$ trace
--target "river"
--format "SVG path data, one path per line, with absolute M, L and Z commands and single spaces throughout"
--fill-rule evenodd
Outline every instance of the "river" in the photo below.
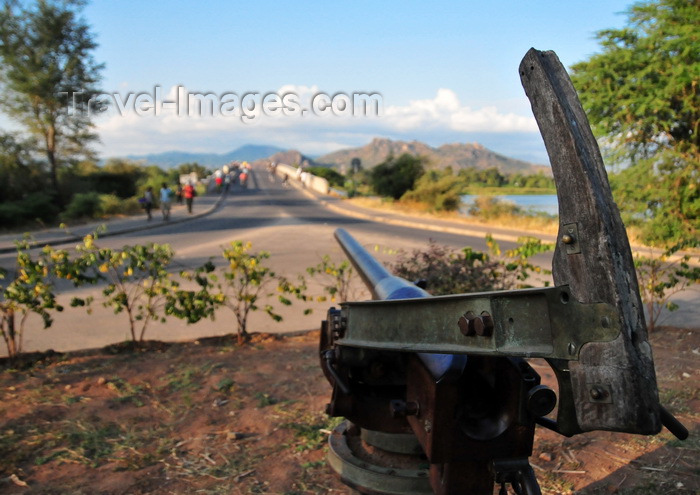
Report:
M 546 195 L 498 195 L 493 197 L 502 201 L 513 203 L 528 212 L 539 212 L 551 215 L 558 215 L 558 203 L 556 194 L 548 194 Z M 463 204 L 468 208 L 478 196 L 474 195 L 461 195 Z

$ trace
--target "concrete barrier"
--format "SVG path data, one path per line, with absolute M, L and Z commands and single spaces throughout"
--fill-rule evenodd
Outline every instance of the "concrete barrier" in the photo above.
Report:
M 326 195 L 330 194 L 330 186 L 327 180 L 324 178 L 316 176 L 307 172 L 302 174 L 300 174 L 297 168 L 284 164 L 277 164 L 276 172 L 277 176 L 281 177 L 288 176 L 290 180 L 294 180 L 302 184 L 304 187 Z

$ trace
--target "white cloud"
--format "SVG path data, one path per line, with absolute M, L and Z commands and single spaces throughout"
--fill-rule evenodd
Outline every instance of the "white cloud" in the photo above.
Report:
M 445 130 L 467 132 L 537 132 L 537 126 L 534 118 L 517 115 L 513 113 L 502 113 L 495 107 L 491 106 L 478 109 L 473 109 L 467 106 L 462 106 L 456 94 L 450 89 L 440 88 L 434 99 L 413 100 L 406 106 L 395 106 L 387 108 L 385 114 L 385 125 L 404 131 L 409 129 L 434 128 L 444 128 Z
M 223 152 L 247 143 L 263 143 L 295 148 L 307 153 L 323 153 L 342 148 L 366 144 L 373 136 L 431 141 L 444 137 L 442 142 L 474 141 L 473 135 L 535 134 L 538 130 L 534 118 L 503 111 L 493 105 L 476 109 L 463 105 L 453 90 L 440 88 L 433 98 L 414 100 L 405 105 L 384 106 L 381 116 L 326 116 L 322 118 L 308 113 L 302 117 L 300 112 L 289 116 L 281 112 L 274 116 L 251 113 L 252 118 L 242 120 L 240 111 L 234 115 L 177 115 L 173 105 L 163 105 L 158 115 L 153 112 L 142 112 L 141 116 L 131 107 L 121 114 L 114 108 L 97 120 L 97 130 L 104 144 L 101 152 L 107 156 L 161 152 L 173 149 L 195 151 Z M 279 95 L 296 94 L 302 108 L 311 108 L 312 97 L 320 91 L 317 86 L 284 85 L 275 92 Z M 185 88 L 175 86 L 162 90 L 155 103 L 173 101 L 179 87 L 181 99 Z M 257 106 L 264 95 L 260 94 L 256 101 Z M 220 99 L 223 95 L 213 95 Z

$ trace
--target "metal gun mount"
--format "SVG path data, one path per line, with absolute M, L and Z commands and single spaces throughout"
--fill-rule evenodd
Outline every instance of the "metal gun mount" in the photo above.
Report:
M 536 423 L 569 437 L 592 429 L 656 435 L 663 425 L 681 439 L 689 432 L 659 404 L 654 367 L 629 243 L 610 189 L 600 153 L 570 79 L 555 54 L 531 49 L 520 64 L 520 75 L 548 151 L 557 187 L 560 228 L 553 260 L 554 287 L 548 288 L 433 297 L 412 283 L 392 275 L 344 230 L 337 229 L 335 236 L 377 301 L 344 303 L 339 310 L 332 308 L 322 326 L 320 347 L 322 368 L 333 389 L 328 414 L 348 418 L 331 434 L 329 462 L 347 485 L 367 494 L 492 494 L 496 482 L 504 495 L 509 483 L 516 494 L 541 494 L 529 462 Z M 540 377 L 525 359 L 543 357 L 557 376 L 559 397 L 556 420 L 546 417 L 557 406 L 557 393 L 540 383 Z

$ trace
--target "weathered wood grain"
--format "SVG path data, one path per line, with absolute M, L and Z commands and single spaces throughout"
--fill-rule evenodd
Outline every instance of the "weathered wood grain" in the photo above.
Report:
M 557 246 L 553 261 L 553 277 L 556 285 L 569 285 L 572 296 L 582 303 L 606 302 L 618 308 L 622 332 L 615 341 L 606 343 L 589 343 L 581 348 L 578 361 L 568 361 L 568 371 L 559 365 L 559 378 L 570 381 L 564 384 L 564 394 L 570 393 L 575 405 L 574 409 L 559 408 L 560 423 L 569 424 L 567 434 L 583 431 L 599 429 L 649 434 L 657 433 L 661 427 L 656 379 L 630 246 L 617 207 L 614 203 L 600 151 L 570 78 L 554 52 L 531 49 L 524 57 L 519 68 L 522 84 L 529 99 L 548 152 L 557 188 L 560 224 Z M 601 400 L 599 391 L 609 395 Z

